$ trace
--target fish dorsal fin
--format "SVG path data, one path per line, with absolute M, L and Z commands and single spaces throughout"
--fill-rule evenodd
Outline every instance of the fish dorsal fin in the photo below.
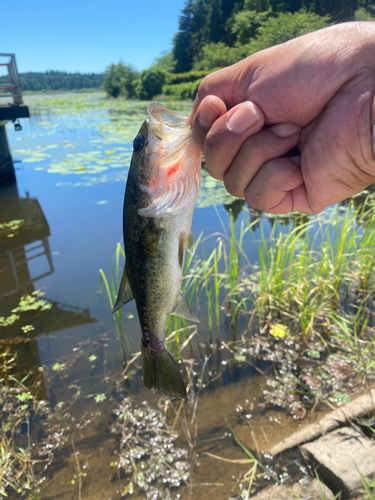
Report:
M 193 312 L 191 310 L 185 300 L 182 294 L 180 294 L 176 304 L 171 314 L 171 315 L 175 315 L 180 317 L 184 319 L 199 323 L 201 323 L 200 322 Z
M 130 301 L 134 298 L 133 292 L 132 292 L 128 278 L 126 266 L 125 266 L 122 277 L 117 297 L 116 302 L 112 311 L 113 314 L 120 309 L 124 305 Z
M 186 248 L 191 255 L 194 255 L 196 246 L 195 245 L 195 240 L 191 230 L 189 234 L 187 237 L 186 244 Z

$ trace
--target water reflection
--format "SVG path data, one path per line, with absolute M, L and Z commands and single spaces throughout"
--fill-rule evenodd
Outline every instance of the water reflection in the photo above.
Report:
M 27 192 L 25 198 L 20 198 L 15 178 L 13 178 L 13 182 L 9 182 L 5 185 L 0 186 L 0 223 L 8 224 L 12 221 L 23 221 L 13 234 L 11 225 L 8 231 L 0 231 L 0 298 L 25 290 L 29 291 L 28 287 L 40 279 L 53 273 L 54 271 L 52 257 L 49 243 L 50 229 L 40 204 L 36 198 L 30 198 Z M 29 271 L 28 264 L 31 260 L 41 258 L 45 261 L 44 270 L 40 275 L 32 278 Z
M 35 296 L 36 290 L 36 283 L 54 272 L 53 260 L 49 242 L 50 228 L 45 215 L 38 199 L 31 197 L 27 191 L 25 197 L 20 197 L 13 169 L 13 174 L 0 187 L 0 316 L 8 318 L 19 304 L 23 296 Z M 2 329 L 0 337 L 0 346 L 6 347 L 8 351 L 17 352 L 18 370 L 26 373 L 41 365 L 37 339 L 40 335 L 47 335 L 57 331 L 96 322 L 91 316 L 88 308 L 83 309 L 53 300 L 46 299 L 50 307 L 41 314 L 35 310 L 22 312 L 22 318 Z M 42 376 L 39 385 L 39 397 L 46 398 L 46 391 Z M 30 272 L 30 261 L 38 262 L 36 266 L 40 270 L 35 276 Z M 22 331 L 21 327 L 32 321 L 33 330 L 27 331 Z

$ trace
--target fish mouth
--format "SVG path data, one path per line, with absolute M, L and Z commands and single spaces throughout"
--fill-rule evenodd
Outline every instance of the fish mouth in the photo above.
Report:
M 139 180 L 149 197 L 147 206 L 138 208 L 139 215 L 146 217 L 157 217 L 164 213 L 173 212 L 181 209 L 186 205 L 195 200 L 200 188 L 200 177 L 199 173 L 202 155 L 194 143 L 190 126 L 185 125 L 187 117 L 169 109 L 158 103 L 153 103 L 148 106 L 146 121 L 147 129 L 147 140 L 145 152 L 145 165 L 147 165 L 147 176 L 145 175 Z
M 190 127 L 185 125 L 187 117 L 175 111 L 169 109 L 159 103 L 151 103 L 148 107 L 146 121 L 153 134 L 160 140 L 165 140 L 168 136 L 175 135 L 177 130 L 181 130 L 184 134 Z

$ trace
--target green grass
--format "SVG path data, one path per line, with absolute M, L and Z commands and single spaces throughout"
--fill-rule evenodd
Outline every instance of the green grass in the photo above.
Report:
M 100 276 L 100 292 L 102 293 L 104 285 L 111 310 L 113 309 L 117 296 L 121 280 L 120 269 L 120 261 L 121 257 L 125 260 L 125 254 L 121 244 L 118 242 L 111 264 L 111 280 L 109 284 L 107 277 L 102 269 L 99 270 Z M 129 339 L 123 327 L 122 316 L 122 309 L 113 314 L 117 336 L 121 347 L 123 363 L 126 364 L 126 347 L 130 353 L 131 352 L 131 348 Z M 124 263 L 122 261 L 122 268 L 124 267 Z

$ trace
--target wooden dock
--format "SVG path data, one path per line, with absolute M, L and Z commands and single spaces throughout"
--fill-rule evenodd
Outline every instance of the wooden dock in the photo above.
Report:
M 0 103 L 0 126 L 3 125 L 7 122 L 16 120 L 20 118 L 27 118 L 30 116 L 28 106 L 24 104 L 4 103 Z
M 0 90 L 5 89 L 10 91 L 9 98 L 9 102 L 0 102 L 0 184 L 6 182 L 10 177 L 14 177 L 14 173 L 13 162 L 7 139 L 5 125 L 10 121 L 14 122 L 21 118 L 26 118 L 30 116 L 28 107 L 23 103 L 21 87 L 16 63 L 15 54 L 0 53 L 0 65 L 7 68 L 9 82 L 4 84 L 0 84 Z

